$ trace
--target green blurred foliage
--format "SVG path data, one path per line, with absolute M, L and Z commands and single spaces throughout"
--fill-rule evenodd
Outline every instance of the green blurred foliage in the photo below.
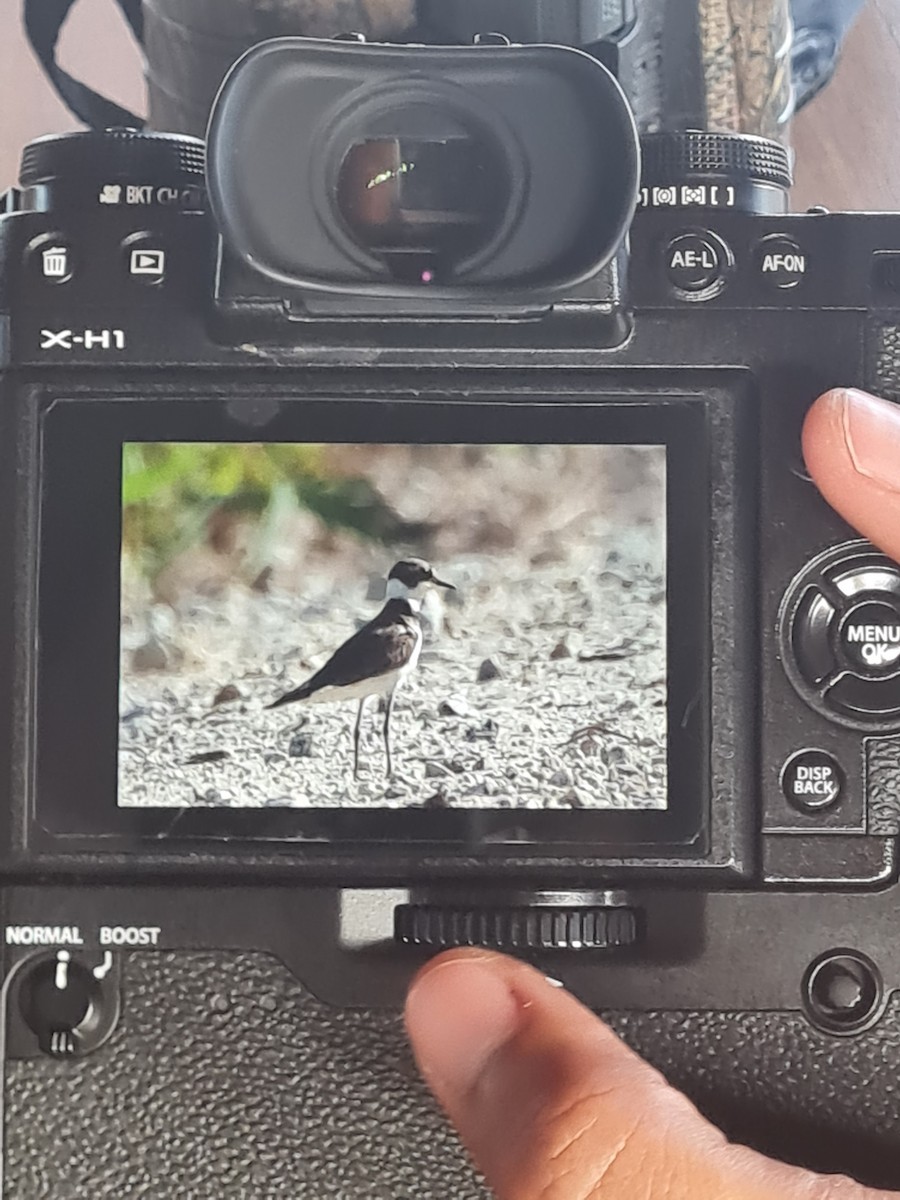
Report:
M 406 536 L 416 536 L 419 531 L 403 523 L 364 477 L 337 476 L 328 469 L 327 447 L 314 444 L 208 443 L 127 443 L 122 450 L 123 549 L 136 559 L 145 575 L 151 579 L 175 555 L 192 544 L 204 541 L 208 519 L 218 510 L 259 519 L 263 528 L 266 515 L 276 508 L 283 512 L 286 499 L 317 516 L 326 528 L 348 530 L 365 539 L 387 542 Z

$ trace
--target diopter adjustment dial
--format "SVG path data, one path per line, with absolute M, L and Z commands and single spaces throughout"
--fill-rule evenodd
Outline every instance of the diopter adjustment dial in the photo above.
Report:
M 471 946 L 490 948 L 506 952 L 600 950 L 624 949 L 636 943 L 639 936 L 638 911 L 629 907 L 531 906 L 479 908 L 452 907 L 424 904 L 407 904 L 395 908 L 395 940 L 400 944 L 434 950 Z

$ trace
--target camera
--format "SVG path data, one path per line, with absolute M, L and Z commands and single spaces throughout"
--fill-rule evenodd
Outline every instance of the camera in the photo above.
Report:
M 483 1196 L 483 1190 L 416 1081 L 395 1013 L 423 955 L 451 945 L 486 945 L 531 956 L 607 1019 L 731 1134 L 780 1157 L 890 1185 L 893 1148 L 891 1053 L 897 1041 L 896 840 L 900 827 L 900 568 L 845 526 L 818 495 L 803 467 L 799 434 L 808 405 L 826 388 L 850 383 L 898 396 L 900 227 L 894 214 L 788 213 L 789 154 L 759 137 L 691 131 L 639 135 L 615 78 L 586 52 L 485 36 L 467 48 L 279 38 L 253 49 L 233 68 L 215 104 L 207 142 L 118 128 L 32 142 L 0 216 L 2 813 L 5 1195 L 117 1195 L 141 1186 L 158 1196 Z

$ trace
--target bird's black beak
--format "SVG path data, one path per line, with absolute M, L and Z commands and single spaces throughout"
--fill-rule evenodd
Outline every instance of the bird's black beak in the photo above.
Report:
M 449 590 L 456 590 L 455 585 L 448 582 L 442 581 L 432 574 L 431 578 L 431 582 L 437 586 Z

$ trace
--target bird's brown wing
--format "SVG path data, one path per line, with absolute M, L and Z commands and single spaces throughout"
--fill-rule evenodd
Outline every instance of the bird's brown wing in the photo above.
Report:
M 403 667 L 409 662 L 415 650 L 418 634 L 414 626 L 407 620 L 395 617 L 386 618 L 383 612 L 341 645 L 323 667 L 304 684 L 274 702 L 272 708 L 309 697 L 325 686 L 344 687 L 372 678 L 377 678 Z
M 323 686 L 326 680 L 329 686 L 346 686 L 400 669 L 410 661 L 415 648 L 417 637 L 416 630 L 405 621 L 396 619 L 383 623 L 377 617 L 340 646 L 324 666 L 308 682 L 315 687 Z

